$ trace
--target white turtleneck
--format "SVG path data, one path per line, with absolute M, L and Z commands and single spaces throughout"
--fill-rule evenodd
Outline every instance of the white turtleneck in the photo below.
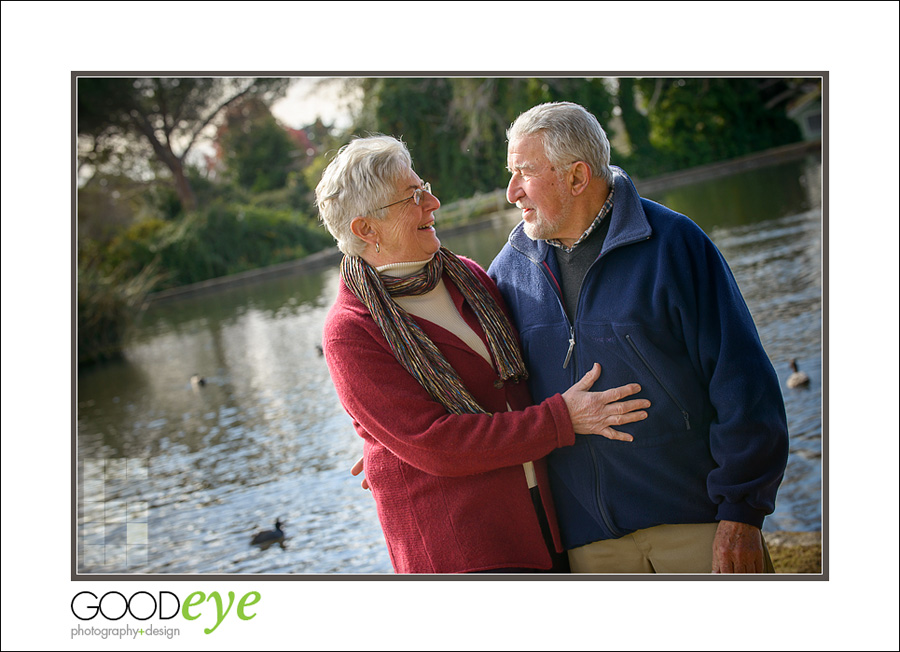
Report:
M 483 341 L 460 315 L 443 281 L 432 290 L 422 295 L 397 297 L 395 301 L 410 314 L 420 317 L 436 324 L 451 332 L 493 366 L 490 354 Z M 400 278 L 412 275 L 422 270 L 429 261 L 394 263 L 377 267 L 379 274 Z M 528 462 L 524 464 L 528 486 L 533 487 L 537 485 L 533 462 Z

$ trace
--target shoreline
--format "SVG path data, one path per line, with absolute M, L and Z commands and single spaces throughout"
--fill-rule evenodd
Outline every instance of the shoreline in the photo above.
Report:
M 683 185 L 716 178 L 746 170 L 798 159 L 811 154 L 821 155 L 822 145 L 820 140 L 792 144 L 752 154 L 727 161 L 700 166 L 647 179 L 633 178 L 636 187 L 642 196 Z M 219 290 L 264 280 L 318 270 L 338 264 L 343 254 L 334 246 L 303 258 L 152 293 L 146 297 L 146 306 L 211 293 Z M 442 229 L 442 235 L 450 236 L 487 228 L 498 222 L 510 219 L 519 211 L 515 208 L 494 213 L 486 218 Z
M 791 532 L 763 532 L 764 537 L 775 567 L 776 574 L 822 575 L 822 579 L 828 579 L 827 573 L 823 573 L 823 537 L 821 531 Z

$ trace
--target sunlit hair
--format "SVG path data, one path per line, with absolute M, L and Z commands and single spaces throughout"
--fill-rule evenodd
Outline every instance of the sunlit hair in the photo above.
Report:
M 594 115 L 579 105 L 567 102 L 541 104 L 532 108 L 520 115 L 507 131 L 507 137 L 510 142 L 528 136 L 538 136 L 541 140 L 547 157 L 553 166 L 567 169 L 573 162 L 584 161 L 590 168 L 593 176 L 601 178 L 608 184 L 613 184 L 613 173 L 609 166 L 610 154 L 610 145 L 605 132 Z
M 404 143 L 392 137 L 381 135 L 355 139 L 341 148 L 333 160 L 328 164 L 316 189 L 316 202 L 320 218 L 337 242 L 338 248 L 347 255 L 360 256 L 367 244 L 352 233 L 351 224 L 356 217 L 366 216 L 382 219 L 388 210 L 376 208 L 388 204 L 395 199 L 397 183 L 403 179 L 412 165 L 410 153 Z

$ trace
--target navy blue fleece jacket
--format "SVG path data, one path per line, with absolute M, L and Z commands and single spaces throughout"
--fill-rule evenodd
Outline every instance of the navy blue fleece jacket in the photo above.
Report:
M 603 370 L 595 392 L 637 381 L 643 387 L 639 397 L 650 399 L 649 419 L 618 428 L 635 436 L 633 442 L 612 441 L 599 436 L 578 435 L 574 446 L 555 450 L 548 458 L 551 482 L 564 544 L 567 549 L 602 539 L 617 538 L 635 530 L 667 523 L 695 523 L 731 520 L 762 527 L 764 517 L 772 512 L 788 456 L 788 436 L 782 396 L 776 374 L 761 344 L 751 316 L 727 263 L 710 239 L 689 219 L 639 195 L 625 172 L 615 168 L 615 198 L 609 230 L 601 252 L 583 280 L 574 320 L 570 320 L 563 307 L 555 249 L 543 241 L 530 241 L 519 224 L 489 269 L 514 315 L 530 374 L 530 386 L 535 402 L 564 391 L 599 361 Z

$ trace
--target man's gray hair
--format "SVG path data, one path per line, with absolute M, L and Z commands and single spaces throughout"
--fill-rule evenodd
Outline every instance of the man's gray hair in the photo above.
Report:
M 613 182 L 613 173 L 609 166 L 610 156 L 610 144 L 605 132 L 594 115 L 589 112 L 580 105 L 568 102 L 539 104 L 519 116 L 507 131 L 507 137 L 510 142 L 528 136 L 538 136 L 543 144 L 545 153 L 553 166 L 567 169 L 575 161 L 584 161 L 590 168 L 593 176 L 601 178 L 611 186 Z
M 338 248 L 347 255 L 360 256 L 366 244 L 351 232 L 351 223 L 357 217 L 367 216 L 382 219 L 388 211 L 377 208 L 390 203 L 396 192 L 396 186 L 412 165 L 411 156 L 405 144 L 399 140 L 385 135 L 376 135 L 353 140 L 341 148 L 333 160 L 328 164 L 316 189 L 316 202 L 320 218 L 337 242 Z

